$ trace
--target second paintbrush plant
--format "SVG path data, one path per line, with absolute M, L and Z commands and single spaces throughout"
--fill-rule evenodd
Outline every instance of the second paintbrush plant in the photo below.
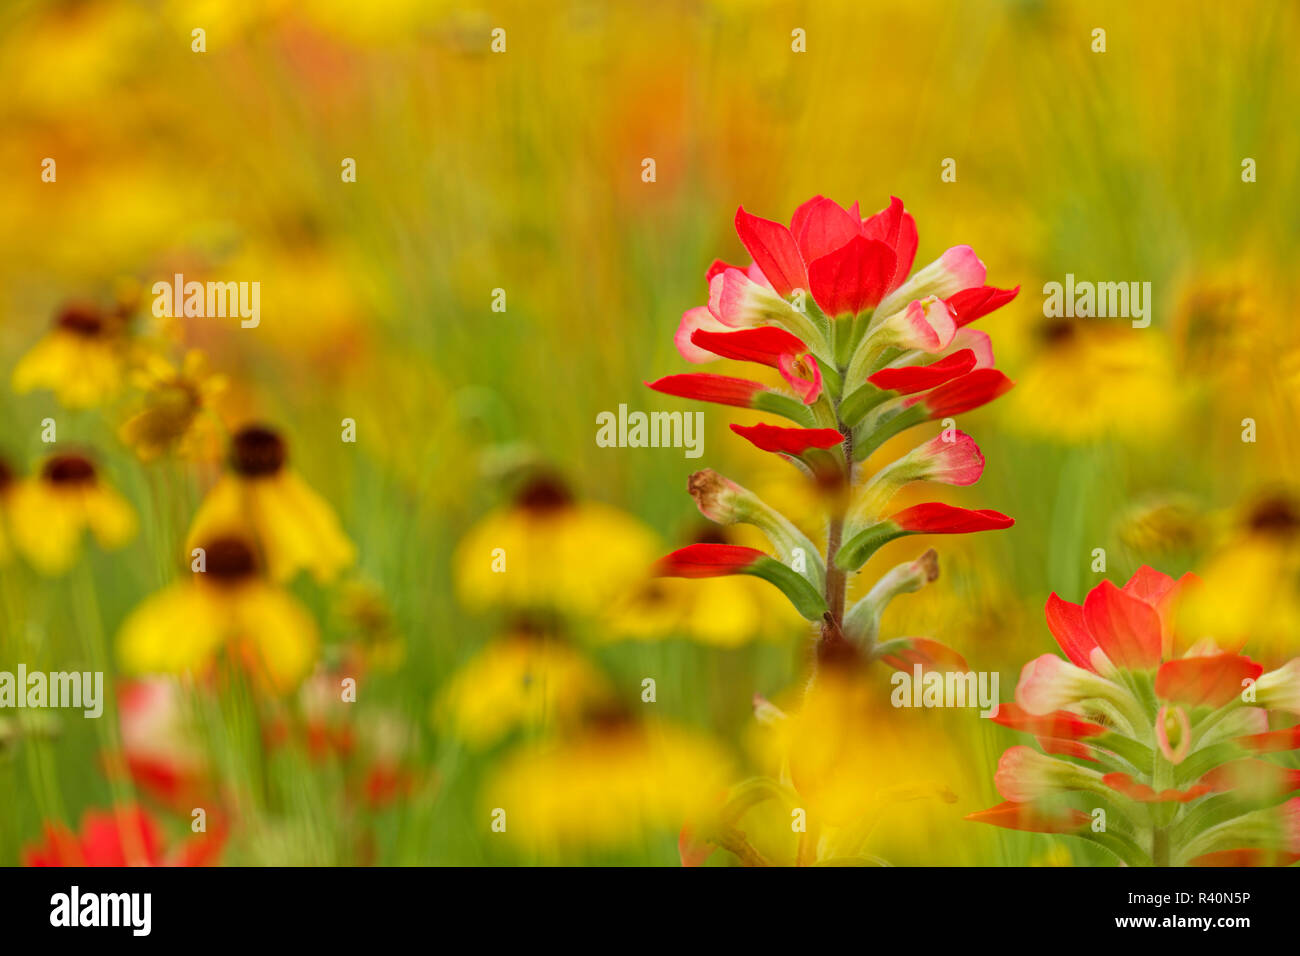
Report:
M 793 425 L 730 426 L 738 436 L 796 465 L 818 490 L 827 512 L 825 548 L 818 548 L 793 522 L 745 488 L 709 469 L 692 475 L 689 489 L 703 515 L 720 524 L 748 523 L 762 530 L 776 554 L 728 544 L 695 544 L 669 554 L 657 566 L 662 576 L 693 577 L 751 573 L 775 584 L 806 619 L 819 623 L 818 659 L 859 654 L 897 666 L 955 664 L 957 655 L 926 637 L 879 641 L 878 626 L 884 607 L 895 595 L 916 590 L 938 575 L 934 551 L 887 571 L 852 607 L 846 607 L 847 577 L 858 572 L 881 545 L 902 535 L 962 533 L 1007 528 L 1014 522 L 1004 514 L 931 502 L 892 511 L 889 503 L 900 488 L 916 480 L 969 486 L 982 474 L 984 460 L 974 441 L 952 425 L 897 459 L 870 472 L 865 462 L 886 440 L 916 425 L 965 413 L 1002 395 L 1013 385 L 995 366 L 989 337 L 969 324 L 1010 301 L 1019 292 L 985 285 L 985 267 L 969 246 L 955 246 L 912 274 L 917 245 L 916 223 L 896 197 L 884 210 L 866 218 L 819 195 L 797 208 L 789 226 L 737 210 L 735 229 L 753 261 L 747 268 L 716 261 L 707 272 L 709 304 L 685 311 L 675 339 L 679 352 L 692 364 L 727 359 L 757 363 L 778 370 L 789 390 L 775 389 L 751 380 L 707 373 L 677 374 L 647 384 L 658 392 L 777 414 Z

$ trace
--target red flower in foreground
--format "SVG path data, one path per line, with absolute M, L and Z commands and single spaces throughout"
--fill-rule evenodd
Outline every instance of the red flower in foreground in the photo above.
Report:
M 809 482 L 810 498 L 825 507 L 824 547 L 814 543 L 807 531 L 748 489 L 709 468 L 691 474 L 687 486 L 702 516 L 721 525 L 749 524 L 766 536 L 771 551 L 702 543 L 671 553 L 657 564 L 658 575 L 695 578 L 744 573 L 760 577 L 778 587 L 803 617 L 819 628 L 811 688 L 825 668 L 851 668 L 876 661 L 912 673 L 968 672 L 961 654 L 926 636 L 880 638 L 882 615 L 894 597 L 924 588 L 939 579 L 938 555 L 931 549 L 856 587 L 860 598 L 849 603 L 850 580 L 883 543 L 905 535 L 970 533 L 1011 527 L 1014 519 L 990 509 L 967 509 L 935 502 L 894 511 L 889 505 L 901 486 L 923 482 L 970 487 L 984 474 L 985 458 L 971 435 L 950 428 L 873 471 L 868 460 L 888 439 L 933 418 L 964 413 L 1003 394 L 1012 384 L 995 368 L 991 339 L 969 324 L 1011 301 L 1018 291 L 986 286 L 986 268 L 968 245 L 954 245 L 914 273 L 918 236 L 916 221 L 896 198 L 872 216 L 817 195 L 797 208 L 787 225 L 738 210 L 736 232 L 753 261 L 747 265 L 716 261 L 707 269 L 708 300 L 683 312 L 674 340 L 683 357 L 694 364 L 723 358 L 777 369 L 786 388 L 713 374 L 672 375 L 648 384 L 661 393 L 757 410 L 786 418 L 788 426 L 732 424 L 734 434 L 796 466 Z M 1074 818 L 1014 809 L 1000 817 L 1028 827 L 1077 826 Z M 694 863 L 707 857 L 713 839 L 683 830 L 682 860 Z M 1078 747 L 1077 741 L 1045 737 L 1057 751 Z M 737 854 L 742 861 L 762 858 L 755 852 Z
M 70 867 L 87 866 L 205 866 L 216 862 L 224 842 L 224 826 L 218 824 L 212 832 L 193 836 L 167 847 L 156 823 L 147 812 L 136 806 L 125 806 L 113 811 L 88 810 L 83 817 L 80 834 L 74 833 L 61 824 L 46 823 L 43 842 L 25 848 L 23 855 L 25 865 Z
M 1047 624 L 1068 660 L 1048 653 L 1025 664 L 1005 725 L 1036 735 L 1045 753 L 1021 745 L 1005 751 L 994 780 L 1003 796 L 1015 803 L 1057 808 L 1076 802 L 1109 807 L 1103 829 L 1087 828 L 1071 832 L 1101 844 L 1129 865 L 1241 865 L 1290 861 L 1300 850 L 1300 798 L 1288 798 L 1300 788 L 1300 773 L 1256 757 L 1300 746 L 1298 730 L 1268 731 L 1269 712 L 1300 714 L 1300 658 L 1268 673 L 1244 655 L 1225 652 L 1204 640 L 1175 657 L 1174 606 L 1183 590 L 1198 583 L 1188 575 L 1179 581 L 1143 566 L 1122 589 L 1107 580 L 1094 587 L 1079 606 L 1051 594 L 1046 607 Z M 1009 827 L 998 813 L 986 811 L 969 818 Z

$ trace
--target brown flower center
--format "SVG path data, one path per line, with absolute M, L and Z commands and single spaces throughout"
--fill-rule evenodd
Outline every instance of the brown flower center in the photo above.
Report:
M 575 500 L 566 486 L 557 477 L 547 474 L 541 474 L 530 479 L 519 492 L 515 500 L 517 507 L 536 514 L 546 514 L 561 510 L 572 505 Z
M 583 711 L 582 720 L 585 727 L 592 732 L 611 735 L 632 732 L 638 727 L 625 707 L 613 701 L 601 701 L 592 704 Z
M 236 473 L 249 477 L 268 476 L 279 472 L 286 462 L 287 448 L 282 437 L 272 429 L 261 426 L 249 426 L 239 431 L 232 440 L 230 464 Z
M 50 458 L 43 466 L 42 477 L 51 484 L 67 487 L 93 484 L 96 479 L 96 471 L 92 462 L 83 456 L 75 455 L 62 455 Z
M 1300 529 L 1300 514 L 1297 514 L 1294 502 L 1282 497 L 1274 497 L 1262 501 L 1253 508 L 1248 523 L 1252 530 L 1260 533 L 1287 536 L 1294 534 Z
M 222 584 L 231 584 L 254 576 L 258 568 L 257 558 L 253 550 L 243 539 L 235 537 L 219 537 L 210 541 L 205 547 L 205 572 L 208 577 Z
M 1066 345 L 1076 337 L 1077 331 L 1073 323 L 1067 320 L 1061 319 L 1042 326 L 1039 331 L 1042 342 L 1049 347 Z
M 60 328 L 82 337 L 94 337 L 99 335 L 104 331 L 105 325 L 101 311 L 94 306 L 82 303 L 73 303 L 63 307 L 56 320 L 56 325 Z
M 0 492 L 3 492 L 13 484 L 15 475 L 13 471 L 6 461 L 0 458 Z

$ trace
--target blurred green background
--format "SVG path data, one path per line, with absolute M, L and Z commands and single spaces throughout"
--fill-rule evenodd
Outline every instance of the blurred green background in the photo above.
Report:
M 490 832 L 491 775 L 516 747 L 548 734 L 546 720 L 474 749 L 435 711 L 453 677 L 521 618 L 509 601 L 475 606 L 456 591 L 460 542 L 539 467 L 561 476 L 577 499 L 620 508 L 666 551 L 698 531 L 686 476 L 708 465 L 754 488 L 782 480 L 725 428 L 737 417 L 709 408 L 703 459 L 672 449 L 602 449 L 594 441 L 600 411 L 687 409 L 641 383 L 686 368 L 671 342 L 681 311 L 705 301 L 708 263 L 744 256 L 731 224 L 737 206 L 779 221 L 814 193 L 875 211 L 899 195 L 919 224 L 921 265 L 954 244 L 972 244 L 998 286 L 1022 286 L 1018 299 L 980 324 L 1018 390 L 962 421 L 987 457 L 985 477 L 959 503 L 1014 515 L 1010 532 L 936 542 L 945 574 L 928 592 L 892 607 L 886 628 L 944 639 L 977 668 L 1000 671 L 1006 700 L 1023 661 L 1053 648 L 1041 611 L 1050 590 L 1076 602 L 1096 582 L 1093 549 L 1106 549 L 1108 576 L 1122 582 L 1140 564 L 1218 574 L 1233 613 L 1258 616 L 1278 653 L 1297 645 L 1296 531 L 1260 532 L 1260 507 L 1296 500 L 1300 336 L 1295 325 L 1300 11 L 1294 3 L 668 3 L 212 2 L 9 2 L 0 13 L 0 243 L 0 365 L 6 377 L 67 301 L 112 302 L 141 290 L 139 328 L 149 323 L 149 285 L 172 275 L 262 282 L 262 325 L 251 331 L 223 319 L 188 319 L 173 344 L 200 348 L 231 383 L 223 416 L 272 420 L 286 432 L 295 469 L 333 505 L 406 650 L 399 666 L 371 670 L 345 723 L 401 726 L 401 768 L 412 783 L 396 800 L 357 806 L 350 787 L 367 760 L 250 743 L 231 694 L 205 732 L 230 737 L 263 776 L 222 857 L 231 863 L 677 863 L 675 828 L 648 824 L 611 845 L 529 846 Z M 73 668 L 86 659 L 86 621 L 96 621 L 106 648 L 130 609 L 180 573 L 184 527 L 214 473 L 212 465 L 138 461 L 120 439 L 121 405 L 67 411 L 49 390 L 19 395 L 0 389 L 3 454 L 21 474 L 39 467 L 43 419 L 58 421 L 59 442 L 87 446 L 141 517 L 140 534 L 122 551 L 88 554 L 70 575 L 46 580 L 16 560 L 6 566 L 0 668 Z M 751 695 L 777 695 L 797 682 L 808 638 L 795 624 L 717 647 L 676 624 L 645 640 L 620 640 L 592 613 L 547 621 L 636 708 L 644 675 L 659 681 L 655 717 L 707 738 L 738 767 L 750 765 Z M 995 801 L 991 771 L 1011 732 L 948 714 L 935 718 L 957 804 L 915 804 L 872 850 L 895 863 L 1006 864 L 1101 861 L 1041 837 L 965 824 L 960 816 Z M 16 732 L 0 752 L 0 861 L 15 864 L 49 819 L 69 823 L 132 792 L 103 773 L 104 753 L 116 748 L 114 712 L 102 728 L 62 713 L 56 733 Z M 1085 318 L 1063 329 L 1042 315 L 1042 285 L 1070 274 L 1081 280 L 1151 282 L 1152 327 Z M 359 629 L 338 607 L 338 588 L 298 579 L 292 587 L 321 623 L 324 669 L 344 658 Z M 1240 583 L 1222 554 L 1260 542 L 1284 561 L 1268 581 Z M 596 568 L 620 545 L 592 532 L 588 558 Z M 871 565 L 878 572 L 920 549 L 890 546 Z M 294 697 L 273 706 L 310 725 L 306 704 Z M 356 445 L 338 441 L 344 417 L 357 421 Z M 41 182 L 42 158 L 57 159 L 57 182 Z M 341 181 L 343 158 L 356 159 L 356 183 Z M 1258 423 L 1255 443 L 1241 441 L 1244 418 Z M 192 51 L 192 29 L 206 30 L 206 52 Z M 177 839 L 187 818 L 159 816 Z M 806 30 L 806 52 L 791 51 L 794 29 Z M 1243 159 L 1255 160 L 1257 181 L 1243 182 Z

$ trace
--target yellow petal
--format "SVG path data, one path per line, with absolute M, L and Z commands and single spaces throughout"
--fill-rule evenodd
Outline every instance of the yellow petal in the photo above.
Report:
M 15 392 L 21 394 L 38 389 L 47 389 L 54 392 L 61 403 L 70 408 L 92 407 L 101 404 L 120 390 L 124 373 L 124 365 L 120 350 L 115 343 L 85 338 L 65 332 L 55 331 L 42 338 L 20 361 L 14 370 L 12 384 Z
M 134 537 L 137 529 L 136 515 L 130 505 L 117 491 L 98 483 L 95 487 L 84 492 L 84 510 L 86 521 L 101 547 L 108 549 L 116 549 L 122 547 Z
M 209 666 L 221 645 L 228 626 L 229 612 L 216 594 L 191 580 L 171 586 L 149 597 L 128 616 L 119 633 L 117 645 L 119 657 L 125 669 L 133 673 L 162 673 L 177 674 L 201 672 Z
M 269 585 L 258 583 L 240 588 L 235 612 L 237 633 L 243 648 L 255 658 L 259 665 L 259 673 L 268 679 L 276 691 L 283 692 L 293 688 L 310 672 L 316 658 L 318 638 L 315 622 L 303 606 L 288 593 Z
M 15 548 L 38 571 L 49 576 L 59 576 L 75 565 L 80 549 L 79 545 L 84 523 L 84 509 L 79 495 L 59 493 L 51 490 L 37 478 L 20 482 L 13 492 L 10 513 L 12 535 Z
M 292 471 L 285 471 L 271 478 L 250 483 L 256 529 L 267 557 L 269 573 L 275 580 L 287 580 L 301 569 L 308 569 L 318 581 L 327 582 L 356 560 L 355 548 L 343 532 L 338 520 L 329 504 Z

